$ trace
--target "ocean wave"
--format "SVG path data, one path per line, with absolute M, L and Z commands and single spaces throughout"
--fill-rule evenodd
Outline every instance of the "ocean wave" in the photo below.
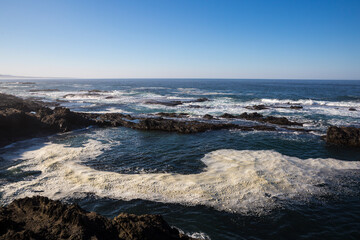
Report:
M 275 99 L 277 98 L 271 99 L 267 98 L 263 98 L 256 101 L 264 104 L 281 105 L 291 105 L 298 104 L 308 106 L 322 106 L 343 107 L 360 107 L 360 102 L 356 101 L 324 101 L 322 100 L 304 99 L 293 100 L 289 99 Z
M 84 193 L 92 193 L 98 196 L 124 200 L 141 199 L 169 203 L 178 203 L 186 205 L 203 205 L 230 212 L 252 213 L 261 214 L 282 204 L 294 201 L 301 202 L 306 201 L 316 196 L 331 194 L 331 188 L 336 188 L 336 193 L 341 192 L 341 184 L 346 185 L 346 182 L 339 181 L 339 174 L 344 173 L 348 170 L 360 170 L 360 162 L 351 162 L 332 159 L 301 159 L 284 155 L 274 151 L 264 150 L 259 151 L 222 149 L 208 153 L 201 160 L 206 166 L 204 171 L 196 174 L 154 173 L 125 174 L 96 170 L 81 163 L 90 159 L 95 159 L 104 152 L 121 143 L 108 141 L 106 135 L 100 140 L 94 137 L 86 142 L 82 147 L 72 147 L 62 144 L 49 143 L 35 150 L 31 149 L 13 156 L 4 156 L 4 158 L 16 160 L 22 159 L 21 163 L 10 168 L 7 170 L 18 169 L 25 171 L 40 171 L 40 174 L 29 179 L 4 185 L 0 191 L 2 196 L 2 202 L 9 202 L 16 198 L 40 194 L 55 199 L 82 197 Z

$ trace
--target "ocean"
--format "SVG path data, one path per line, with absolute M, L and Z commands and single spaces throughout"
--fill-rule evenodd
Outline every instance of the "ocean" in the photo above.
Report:
M 50 102 L 55 102 L 74 111 L 98 113 L 122 113 L 141 116 L 161 112 L 188 113 L 187 119 L 199 119 L 206 114 L 219 116 L 225 113 L 234 114 L 258 112 L 264 115 L 283 116 L 291 120 L 303 123 L 308 132 L 280 131 L 258 131 L 222 130 L 191 134 L 136 130 L 122 127 L 110 128 L 91 127 L 71 132 L 17 142 L 0 149 L 0 203 L 6 204 L 17 198 L 36 195 L 41 195 L 71 203 L 77 203 L 86 210 L 94 211 L 108 217 L 114 217 L 121 212 L 140 214 L 161 214 L 167 222 L 192 236 L 205 239 L 360 239 L 360 149 L 327 145 L 321 138 L 330 125 L 360 127 L 360 81 L 309 80 L 173 79 L 32 79 L 28 80 L 0 80 L 0 92 Z M 148 103 L 182 101 L 182 103 L 174 106 Z M 269 108 L 261 110 L 252 110 L 245 107 L 264 105 Z M 224 120 L 249 125 L 247 120 L 229 120 Z M 207 97 L 208 101 L 194 102 L 194 100 Z

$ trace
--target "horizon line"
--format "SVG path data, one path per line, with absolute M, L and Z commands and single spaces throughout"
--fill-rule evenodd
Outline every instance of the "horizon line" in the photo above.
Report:
M 77 79 L 82 80 L 80 79 L 99 80 L 105 80 L 128 79 L 135 79 L 133 80 L 140 79 L 182 79 L 207 80 L 205 79 L 214 80 L 222 80 L 220 79 L 229 80 L 319 80 L 350 81 L 360 81 L 360 79 L 349 79 L 327 78 L 329 79 L 321 78 L 260 78 L 228 77 L 52 77 L 46 76 L 48 77 L 32 76 L 21 76 L 4 74 L 0 74 L 0 80 L 9 79 L 7 80 L 16 79 L 35 79 L 33 80 L 40 79 Z

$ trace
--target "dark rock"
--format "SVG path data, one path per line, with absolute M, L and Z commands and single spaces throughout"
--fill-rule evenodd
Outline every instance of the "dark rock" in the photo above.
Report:
M 246 111 L 245 113 L 243 113 L 237 117 L 239 118 L 247 120 L 251 120 L 258 121 L 263 119 L 263 115 L 256 112 L 252 113 L 249 113 L 249 115 Z
M 224 114 L 223 114 L 219 117 L 224 118 L 235 118 L 237 117 L 231 114 L 226 113 Z
M 207 119 L 210 120 L 215 118 L 212 116 L 213 115 L 207 114 L 202 117 L 205 119 Z
M 143 117 L 135 117 L 130 115 L 118 113 L 97 114 L 87 113 L 73 112 L 66 108 L 61 107 L 57 107 L 53 110 L 45 106 L 40 102 L 25 100 L 10 95 L 0 94 L 0 112 L 0 147 L 16 141 L 28 138 L 44 136 L 60 132 L 64 132 L 86 127 L 92 125 L 103 127 L 112 126 L 121 126 L 141 130 L 153 130 L 183 133 L 196 133 L 210 130 L 231 129 L 237 129 L 245 131 L 262 130 L 271 131 L 275 131 L 277 128 L 262 125 L 250 126 L 241 126 L 236 124 L 177 119 L 166 119 L 162 118 L 183 118 L 188 115 L 184 113 L 157 113 L 162 117 L 154 118 L 153 116 Z M 265 117 L 257 112 L 249 114 L 245 113 L 237 116 L 225 113 L 220 117 L 232 119 L 242 119 L 284 125 L 303 125 L 300 123 L 292 122 L 283 117 L 273 117 L 271 116 Z M 205 115 L 204 118 L 208 120 L 213 119 L 212 115 Z
M 95 96 L 99 96 L 100 94 L 96 92 L 88 92 L 90 93 L 78 94 L 67 94 L 63 96 L 63 98 L 67 98 L 78 97 L 88 97 Z
M 83 115 L 75 112 L 70 111 L 68 108 L 58 107 L 56 107 L 51 115 L 50 113 L 47 109 L 47 114 L 42 117 L 41 116 L 43 115 L 38 115 L 40 118 L 41 122 L 46 124 L 47 125 L 51 128 L 57 131 L 64 132 L 73 130 L 91 125 L 96 123 L 94 121 L 87 118 Z
M 325 142 L 337 145 L 347 146 L 360 147 L 360 128 L 352 127 L 341 127 L 331 126 L 327 129 L 327 133 L 325 138 Z
M 246 106 L 245 108 L 252 110 L 261 110 L 268 109 L 268 107 L 264 105 L 256 105 L 252 106 Z
M 296 125 L 300 126 L 304 125 L 302 123 L 294 122 L 291 121 L 284 117 L 279 117 L 269 116 L 264 118 L 260 121 L 264 122 L 280 125 Z
M 278 117 L 270 116 L 264 117 L 263 115 L 256 112 L 247 114 L 246 112 L 236 116 L 230 114 L 224 113 L 226 114 L 221 115 L 221 117 L 226 118 L 235 118 L 249 120 L 254 121 L 263 122 L 280 125 L 296 125 L 300 126 L 304 125 L 302 123 L 294 122 L 291 121 L 284 117 Z
M 70 112 L 70 109 L 58 107 L 52 110 L 39 102 L 28 100 L 24 100 L 10 95 L 0 94 L 0 133 L 1 131 L 0 140 L 0 146 L 3 146 L 15 141 L 22 140 L 27 138 L 43 136 L 60 132 L 64 132 L 88 126 L 97 123 L 81 113 Z
M 349 111 L 358 111 L 356 109 L 351 107 L 350 109 L 349 107 Z
M 0 93 L 0 110 L 4 110 L 8 108 L 12 108 L 20 110 L 25 112 L 36 111 L 44 106 L 45 105 L 41 102 L 35 101 L 29 101 L 21 99 L 21 98 L 10 95 Z
M 17 82 L 18 84 L 29 85 L 34 85 L 37 83 L 33 82 Z
M 104 92 L 105 93 L 109 91 L 107 91 L 95 89 L 87 91 L 90 93 L 97 93 Z
M 291 104 L 290 109 L 294 109 L 298 110 L 304 108 L 302 106 L 296 105 L 292 105 Z
M 178 230 L 169 226 L 160 215 L 136 215 L 124 213 L 120 214 L 112 220 L 102 216 L 94 212 L 88 212 L 74 204 L 70 205 L 64 204 L 59 201 L 54 201 L 44 197 L 37 196 L 37 197 L 19 199 L 14 201 L 5 207 L 0 207 L 0 239 L 16 239 L 20 240 L 25 239 L 72 239 L 70 240 L 91 239 L 136 240 L 143 239 L 147 240 L 156 239 L 174 239 L 193 239 L 184 235 L 180 234 Z
M 147 104 L 155 104 L 169 106 L 175 106 L 183 104 L 183 102 L 181 101 L 160 101 L 154 100 L 150 100 L 145 102 Z
M 209 99 L 207 98 L 199 98 L 194 101 L 192 102 L 202 102 L 209 101 Z
M 183 118 L 188 116 L 188 114 L 186 113 L 170 113 L 160 112 L 155 115 L 157 115 L 162 117 L 166 117 L 179 118 Z
M 182 105 L 184 103 L 201 102 L 209 101 L 209 99 L 205 98 L 199 98 L 195 100 L 186 101 L 174 100 L 156 100 L 149 100 L 144 103 L 149 104 L 155 104 L 167 106 L 175 106 Z
M 59 89 L 33 89 L 29 90 L 29 92 L 52 92 L 59 91 Z

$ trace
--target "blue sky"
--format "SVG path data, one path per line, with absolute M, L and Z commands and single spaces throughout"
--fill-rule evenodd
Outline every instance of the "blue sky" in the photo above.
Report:
M 35 76 L 107 78 L 280 78 L 313 79 L 360 79 L 360 1 L 342 0 L 337 1 L 327 0 L 251 0 L 247 1 L 213 0 L 115 0 L 111 1 L 49 0 L 0 0 L 0 74 Z

